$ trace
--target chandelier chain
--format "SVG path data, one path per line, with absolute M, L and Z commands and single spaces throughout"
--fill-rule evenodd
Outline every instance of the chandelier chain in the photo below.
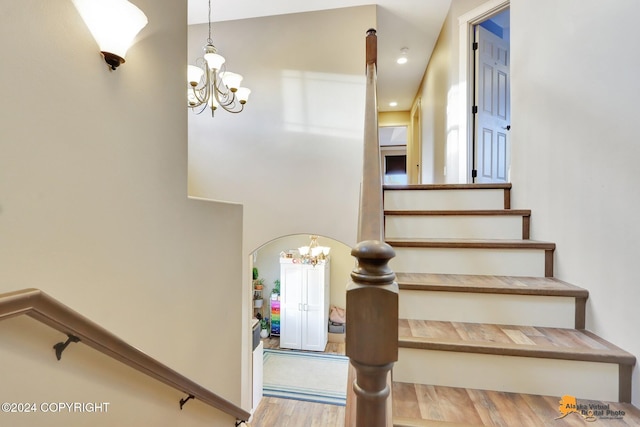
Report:
M 211 0 L 209 0 L 208 3 L 208 37 L 207 42 L 212 45 L 213 43 L 212 39 L 211 22 Z

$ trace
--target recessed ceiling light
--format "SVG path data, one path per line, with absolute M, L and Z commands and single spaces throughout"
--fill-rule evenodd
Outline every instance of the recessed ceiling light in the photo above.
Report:
M 408 53 L 408 48 L 405 47 L 401 49 L 401 53 L 397 60 L 396 59 L 397 64 L 404 64 L 408 62 L 407 51 Z
M 389 103 L 389 106 L 391 107 L 395 107 L 399 104 L 397 102 L 393 101 Z

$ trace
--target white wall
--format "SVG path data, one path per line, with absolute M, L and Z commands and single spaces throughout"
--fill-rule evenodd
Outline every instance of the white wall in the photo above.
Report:
M 557 242 L 555 276 L 590 290 L 587 311 L 587 328 L 640 357 L 640 343 L 636 329 L 640 321 L 640 288 L 637 284 L 637 259 L 640 236 L 637 219 L 640 198 L 637 186 L 637 164 L 640 157 L 640 132 L 637 125 L 638 97 L 640 86 L 637 71 L 640 67 L 636 38 L 631 35 L 640 15 L 640 3 L 634 0 L 603 2 L 596 0 L 537 1 L 511 0 L 513 148 L 512 161 L 513 200 L 514 208 L 532 208 L 532 238 Z M 633 403 L 640 406 L 640 374 L 636 367 L 633 379 Z
M 276 238 L 293 234 L 320 234 L 353 246 L 356 240 L 359 185 L 361 175 L 365 80 L 364 75 L 366 30 L 375 26 L 375 5 L 352 8 L 214 23 L 214 43 L 227 60 L 228 68 L 244 75 L 246 86 L 253 90 L 244 112 L 234 115 L 220 110 L 212 120 L 208 113 L 189 116 L 189 188 L 191 194 L 221 200 L 229 200 L 244 203 L 244 249 L 247 256 L 260 246 Z M 206 40 L 207 28 L 206 24 L 189 27 L 189 56 L 193 64 Z
M 127 62 L 114 72 L 108 70 L 89 32 L 70 0 L 26 1 L 4 2 L 1 9 L 0 48 L 3 52 L 0 93 L 0 293 L 28 287 L 40 288 L 157 359 L 237 404 L 241 399 L 241 340 L 248 336 L 240 308 L 245 297 L 242 291 L 242 206 L 187 200 L 187 113 L 183 103 L 186 56 L 186 1 L 133 1 L 148 15 L 149 23 L 127 55 Z M 1 401 L 82 401 L 86 399 L 114 402 L 108 415 L 78 418 L 64 416 L 14 417 L 10 425 L 127 425 L 142 417 L 154 425 L 230 425 L 233 419 L 197 404 L 180 412 L 177 402 L 184 395 L 117 366 L 78 343 L 67 349 L 61 362 L 55 361 L 52 345 L 65 337 L 25 318 L 0 323 Z

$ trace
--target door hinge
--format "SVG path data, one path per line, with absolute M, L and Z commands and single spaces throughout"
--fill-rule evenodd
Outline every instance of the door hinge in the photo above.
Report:
M 472 50 L 478 50 L 478 42 L 473 42 L 472 45 Z
M 477 176 L 477 170 L 475 169 L 473 169 L 471 173 L 472 178 L 476 178 Z
M 477 105 L 473 105 L 475 106 L 472 106 L 472 114 L 476 114 L 478 113 L 478 109 Z

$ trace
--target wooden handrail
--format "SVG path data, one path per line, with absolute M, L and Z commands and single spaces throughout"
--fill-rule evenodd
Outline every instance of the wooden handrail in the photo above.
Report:
M 366 48 L 367 57 L 366 64 L 366 101 L 365 108 L 364 147 L 363 156 L 364 160 L 361 192 L 359 221 L 357 238 L 359 242 L 370 240 L 376 240 L 381 241 L 383 237 L 382 182 L 378 133 L 378 115 L 376 85 L 377 38 L 375 30 L 371 29 L 367 31 Z
M 383 214 L 382 181 L 378 135 L 376 84 L 377 39 L 374 29 L 367 32 L 366 91 L 364 146 L 364 157 L 358 232 L 358 243 L 350 253 L 359 260 L 351 275 L 351 282 L 347 285 L 346 309 L 346 352 L 355 371 L 353 383 L 355 402 L 348 402 L 347 417 L 351 417 L 352 409 L 355 405 L 355 427 L 391 427 L 391 422 L 389 373 L 398 357 L 398 286 L 395 280 L 395 275 L 388 265 L 389 260 L 395 256 L 394 250 L 383 241 Z M 352 419 L 348 419 L 346 424 L 350 427 Z
M 83 343 L 106 355 L 111 357 L 136 370 L 201 401 L 242 421 L 248 420 L 250 416 L 248 412 L 180 374 L 127 343 L 107 330 L 58 301 L 39 289 L 25 289 L 0 295 L 0 321 L 20 315 L 26 315 L 70 336 L 77 337 Z

